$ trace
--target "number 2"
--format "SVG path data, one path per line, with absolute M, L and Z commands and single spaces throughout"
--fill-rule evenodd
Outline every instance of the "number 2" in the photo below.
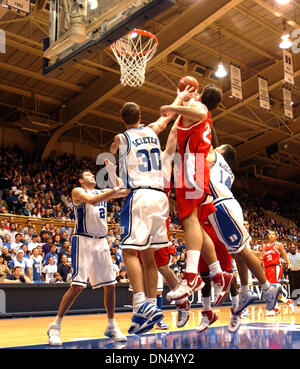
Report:
M 207 137 L 211 132 L 210 124 L 208 123 L 206 123 L 205 128 L 205 130 L 203 134 L 203 140 L 207 143 L 211 145 L 211 140 Z

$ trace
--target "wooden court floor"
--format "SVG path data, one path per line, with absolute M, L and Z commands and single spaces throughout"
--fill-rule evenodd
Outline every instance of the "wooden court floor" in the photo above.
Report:
M 32 317 L 30 318 L 18 318 L 0 319 L 0 348 L 4 348 L 29 345 L 40 345 L 48 343 L 48 339 L 46 334 L 49 324 L 53 321 L 53 317 Z M 91 314 L 89 315 L 68 315 L 63 319 L 61 333 L 62 342 L 78 341 L 103 338 L 106 325 L 106 314 Z M 281 314 L 274 317 L 266 317 L 265 305 L 253 305 L 249 307 L 250 314 L 248 318 L 242 318 L 242 324 L 257 323 L 271 323 L 275 326 L 279 323 L 296 326 L 300 324 L 300 307 L 295 307 L 295 311 L 293 315 L 288 308 L 282 304 L 279 305 Z M 176 326 L 176 309 L 172 310 L 164 310 L 165 319 L 163 320 L 171 327 L 165 332 L 185 330 L 190 330 L 198 326 L 201 319 L 201 309 L 192 309 L 190 313 L 190 317 L 189 321 L 184 328 L 178 329 Z M 230 307 L 225 306 L 213 310 L 218 314 L 219 318 L 213 325 L 213 327 L 227 326 L 230 319 Z M 127 330 L 130 324 L 131 313 L 116 313 L 116 320 L 120 329 L 124 334 L 128 335 Z M 163 331 L 154 328 L 150 333 L 158 333 Z

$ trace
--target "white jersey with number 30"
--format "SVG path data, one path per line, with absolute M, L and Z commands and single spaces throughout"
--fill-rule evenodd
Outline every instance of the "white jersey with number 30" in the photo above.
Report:
M 149 187 L 157 189 L 163 189 L 163 175 L 161 159 L 161 151 L 160 142 L 154 130 L 149 127 L 142 127 L 138 128 L 131 128 L 124 132 L 120 137 L 121 142 L 119 146 L 120 160 L 120 177 L 127 186 L 127 188 Z

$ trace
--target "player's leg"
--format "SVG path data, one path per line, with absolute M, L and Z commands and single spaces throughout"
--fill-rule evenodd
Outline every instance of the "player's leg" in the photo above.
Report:
M 244 225 L 242 209 L 236 200 L 221 203 L 216 206 L 217 212 L 209 216 L 209 218 L 215 230 L 218 237 L 226 246 L 229 253 L 233 254 L 238 264 L 248 268 L 253 274 L 261 285 L 265 295 L 266 299 L 267 310 L 272 310 L 276 303 L 278 295 L 281 291 L 281 287 L 279 284 L 271 285 L 267 280 L 258 258 L 254 255 L 248 246 L 249 238 L 249 234 Z M 234 313 L 240 313 L 250 302 L 245 300 L 246 306 L 242 304 L 241 294 L 238 310 Z
M 248 247 L 244 247 L 239 253 L 235 254 L 235 259 L 244 262 L 244 263 L 257 279 L 263 290 L 265 295 L 266 301 L 266 306 L 268 311 L 273 310 L 276 304 L 279 295 L 281 291 L 281 288 L 280 284 L 272 284 L 268 281 L 259 261 L 257 257 L 251 251 Z M 245 307 L 240 302 L 238 310 L 242 311 Z M 240 300 L 241 302 L 241 297 Z M 240 311 L 235 311 L 238 312 Z
M 204 268 L 200 267 L 204 265 L 205 265 L 205 261 L 201 260 L 202 258 L 201 256 L 200 261 L 200 265 L 199 265 L 201 272 L 200 274 L 205 284 L 201 291 L 202 295 L 202 302 L 203 308 L 201 312 L 202 316 L 201 322 L 200 323 L 196 330 L 201 333 L 207 330 L 209 326 L 215 322 L 218 318 L 217 314 L 213 312 L 212 308 L 211 307 L 211 282 L 210 273 L 207 269 L 206 271 L 201 271 L 207 268 Z
M 185 236 L 185 244 L 187 249 L 186 270 L 182 279 L 179 285 L 174 289 L 167 294 L 167 298 L 170 300 L 176 300 L 184 298 L 190 295 L 195 291 L 200 290 L 204 285 L 202 280 L 198 273 L 198 265 L 200 256 L 200 252 L 202 245 L 203 241 L 202 230 L 199 221 L 198 222 L 197 208 L 195 208 L 190 215 L 183 219 L 182 223 L 184 228 Z
M 86 285 L 90 268 L 90 254 L 85 252 L 89 246 L 89 241 L 86 237 L 74 236 L 72 239 L 72 267 L 73 271 L 72 280 L 70 287 L 64 295 L 60 303 L 59 307 L 58 312 L 54 320 L 49 326 L 47 333 L 49 340 L 49 344 L 57 346 L 62 345 L 62 340 L 61 342 L 60 335 L 61 323 L 63 318 L 70 308 L 83 289 Z
M 156 300 L 156 304 L 159 310 L 160 309 L 162 312 L 163 308 L 163 295 L 162 297 L 163 289 L 163 278 L 159 276 L 158 287 Z M 169 326 L 162 320 L 160 320 L 156 325 L 157 328 L 160 329 L 165 330 L 169 329 Z
M 155 324 L 163 318 L 161 310 L 157 308 L 156 303 L 157 277 L 157 269 L 154 257 L 154 250 L 152 249 L 141 250 L 140 254 L 144 270 L 144 276 L 142 267 L 135 250 L 129 249 L 123 249 L 122 253 L 130 282 L 132 287 L 134 304 L 132 321 L 128 331 L 129 333 L 140 334 L 144 333 L 152 329 Z M 144 286 L 144 278 L 147 285 L 147 298 L 146 298 Z M 152 303 L 148 301 L 154 301 Z
M 64 295 L 60 303 L 59 309 L 57 314 L 54 320 L 50 325 L 47 333 L 49 338 L 49 344 L 51 345 L 58 346 L 62 345 L 62 342 L 60 338 L 61 321 L 72 305 L 81 292 L 83 288 L 82 286 L 75 285 L 71 285 L 67 292 Z
M 223 272 L 216 254 L 214 245 L 211 239 L 204 229 L 202 227 L 203 242 L 202 251 L 202 255 L 209 266 L 210 271 L 212 276 L 212 281 L 214 288 L 214 302 L 216 307 L 220 306 L 225 300 L 230 290 L 231 285 L 233 281 L 233 277 L 232 273 Z
M 120 331 L 114 318 L 115 318 L 115 284 L 111 284 L 113 285 L 104 286 L 104 305 L 106 310 L 107 316 L 107 326 L 104 335 L 110 338 L 112 338 L 117 342 L 126 342 L 127 340 L 126 336 Z

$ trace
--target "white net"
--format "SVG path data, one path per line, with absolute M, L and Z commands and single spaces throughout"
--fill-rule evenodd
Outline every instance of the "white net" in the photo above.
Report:
M 111 45 L 111 48 L 120 66 L 121 78 L 120 80 L 122 85 L 127 86 L 127 85 L 133 87 L 142 86 L 145 80 L 145 74 L 147 62 L 153 57 L 157 49 L 158 41 L 156 37 L 149 32 L 138 30 L 134 30 L 129 33 Z

